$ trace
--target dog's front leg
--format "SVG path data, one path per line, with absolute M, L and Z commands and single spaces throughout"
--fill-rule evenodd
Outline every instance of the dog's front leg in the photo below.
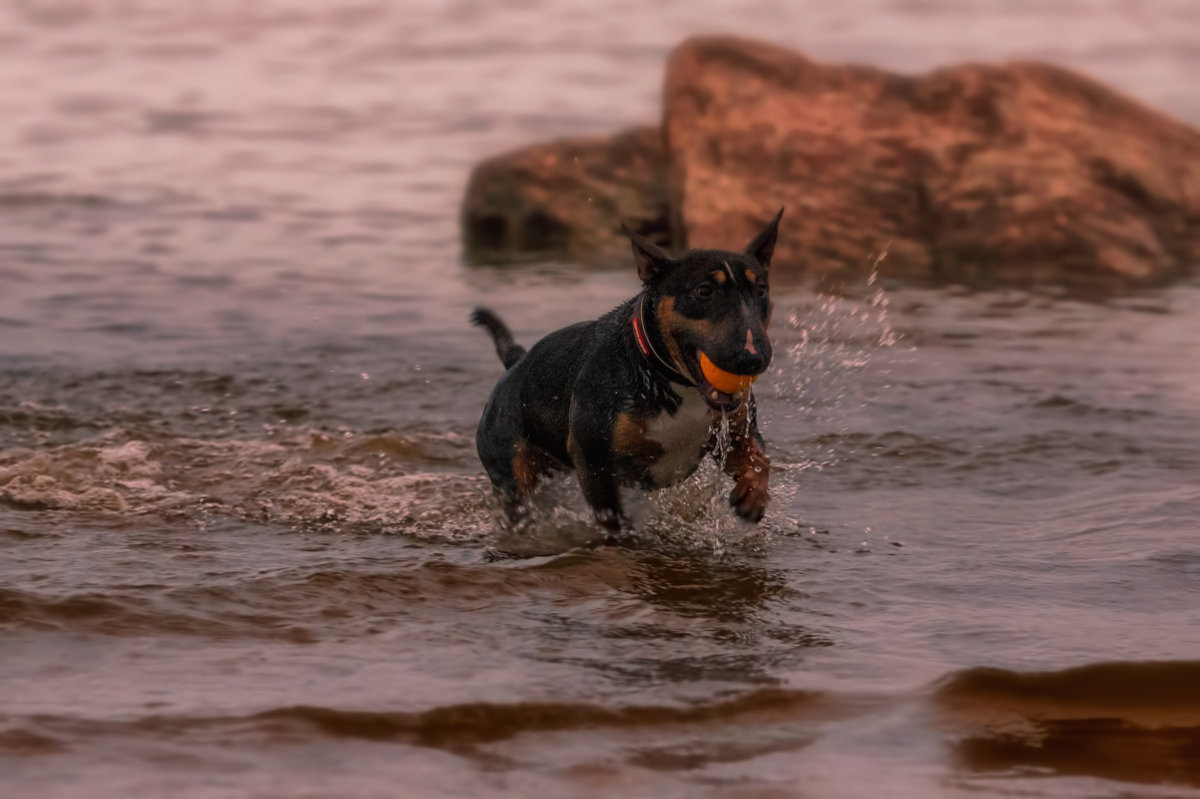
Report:
M 596 521 L 612 535 L 616 536 L 629 527 L 629 522 L 622 511 L 619 484 L 610 472 L 596 468 L 593 464 L 582 467 L 577 463 L 581 487 L 585 498 L 595 515 Z
M 730 495 L 730 504 L 741 518 L 756 523 L 763 518 L 769 497 L 770 460 L 763 449 L 763 442 L 756 425 L 756 414 L 752 395 L 730 418 L 730 446 L 724 461 L 724 471 L 736 480 Z
M 571 455 L 585 500 L 594 512 L 597 522 L 611 534 L 616 535 L 629 525 L 622 509 L 619 484 L 614 469 L 613 459 L 605 444 L 589 440 L 589 436 L 576 436 L 573 431 L 571 442 Z
M 620 489 L 612 447 L 611 425 L 599 421 L 605 417 L 596 409 L 589 408 L 586 400 L 573 408 L 568 448 L 585 499 L 593 511 L 597 522 L 614 536 L 630 526 L 622 508 Z

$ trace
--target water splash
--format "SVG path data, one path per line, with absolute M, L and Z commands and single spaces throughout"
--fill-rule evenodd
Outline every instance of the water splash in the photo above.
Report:
M 762 396 L 771 406 L 761 425 L 769 438 L 774 430 L 798 431 L 801 436 L 772 451 L 777 474 L 772 489 L 778 507 L 796 496 L 804 471 L 828 469 L 855 455 L 846 445 L 847 437 L 881 393 L 891 388 L 890 376 L 912 350 L 901 346 L 902 338 L 889 316 L 891 300 L 878 278 L 879 268 L 888 255 L 886 249 L 875 258 L 865 283 L 839 294 L 817 294 L 788 311 L 785 325 L 778 333 L 777 349 L 786 355 L 778 359 L 771 381 L 763 381 L 774 390 Z
M 449 460 L 443 450 L 461 448 L 452 434 L 415 436 L 354 434 L 336 437 L 311 430 L 272 440 L 213 440 L 178 438 L 147 441 L 116 430 L 101 439 L 34 451 L 16 450 L 0 455 L 0 503 L 18 509 L 57 510 L 122 517 L 152 515 L 204 527 L 221 517 L 289 527 L 303 531 L 402 533 L 419 538 L 462 542 L 483 540 L 493 527 L 488 483 L 483 476 L 431 470 L 428 465 Z

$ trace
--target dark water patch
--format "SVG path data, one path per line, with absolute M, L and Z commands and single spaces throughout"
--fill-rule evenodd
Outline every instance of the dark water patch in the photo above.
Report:
M 205 135 L 211 133 L 213 127 L 226 121 L 225 115 L 193 109 L 148 109 L 143 112 L 146 133 L 157 135 Z
M 711 683 L 742 685 L 779 685 L 782 681 L 778 675 L 784 668 L 795 665 L 803 659 L 801 650 L 769 652 L 739 653 L 709 651 L 694 655 L 664 656 L 612 660 L 607 658 L 583 657 L 564 657 L 544 658 L 547 662 L 562 663 L 591 670 L 615 683 L 642 688 L 655 685 L 674 686 Z
M 13 727 L 8 729 L 0 729 L 0 756 L 11 755 L 22 757 L 32 756 L 63 752 L 68 748 L 64 743 L 52 737 L 18 727 Z
M 60 208 L 104 209 L 118 207 L 119 203 L 115 199 L 96 194 L 55 194 L 35 192 L 0 192 L 0 208 L 10 212 L 23 209 Z
M 949 709 L 992 713 L 1014 713 L 1026 718 L 1115 718 L 1144 723 L 1183 723 L 1200 727 L 1200 660 L 1097 663 L 1059 671 L 1024 673 L 989 667 L 970 669 L 947 678 L 936 690 L 935 700 Z
M 997 446 L 988 447 L 973 459 L 975 464 L 980 467 L 1007 465 L 1014 467 L 1039 465 L 1049 462 L 1066 467 L 1080 468 L 1087 471 L 1099 460 L 1113 460 L 1122 465 L 1146 466 L 1172 472 L 1177 471 L 1185 472 L 1200 468 L 1200 452 L 1196 452 L 1190 445 L 1168 439 L 1131 435 L 1123 431 L 1093 430 L 1059 431 L 1026 434 Z
M 0 541 L 18 542 L 31 541 L 44 538 L 53 534 L 44 532 L 20 529 L 9 527 L 0 529 Z
M 1032 728 L 1024 733 L 1002 733 L 969 736 L 955 744 L 954 753 L 960 766 L 977 772 L 1018 774 L 1032 772 L 1047 776 L 1082 776 L 1133 783 L 1186 785 L 1200 788 L 1200 727 L 1145 727 L 1114 718 L 1085 718 L 1081 719 L 1044 719 L 1033 723 Z
M 1183 549 L 1156 554 L 1150 557 L 1148 561 L 1168 574 L 1194 579 L 1200 576 L 1200 549 L 1181 550 Z
M 283 615 L 316 612 L 325 617 L 351 618 L 378 615 L 408 615 L 425 606 L 447 612 L 499 607 L 508 603 L 531 612 L 535 598 L 548 598 L 562 615 L 588 607 L 610 607 L 617 623 L 624 613 L 637 606 L 667 615 L 677 623 L 673 630 L 682 638 L 700 631 L 725 643 L 734 643 L 722 633 L 741 623 L 758 622 L 759 633 L 789 646 L 830 644 L 815 633 L 807 640 L 792 634 L 788 626 L 759 619 L 769 604 L 793 593 L 782 576 L 732 557 L 714 561 L 694 554 L 690 559 L 664 556 L 652 551 L 605 547 L 538 560 L 491 563 L 478 561 L 453 562 L 438 556 L 381 570 L 369 563 L 339 562 L 326 555 L 314 566 L 297 567 L 203 585 L 168 588 L 164 596 L 186 609 L 240 608 Z M 642 610 L 627 623 L 590 626 L 587 634 L 624 639 L 657 636 L 653 620 Z M 699 601 L 704 593 L 723 597 L 718 605 Z
M 1067 483 L 1079 475 L 1101 475 L 1131 471 L 1145 474 L 1184 475 L 1200 470 L 1200 455 L 1190 442 L 1174 439 L 1167 424 L 1153 434 L 1103 424 L 1100 429 L 1082 424 L 1073 429 L 1030 430 L 1033 425 L 1014 426 L 998 435 L 995 431 L 948 430 L 942 437 L 915 431 L 828 433 L 796 444 L 796 453 L 805 456 L 794 464 L 806 469 L 819 465 L 818 473 L 802 473 L 800 480 L 828 479 L 836 474 L 860 487 L 982 484 L 985 478 L 990 491 L 1019 491 L 1029 485 L 1028 476 L 1050 463 L 1055 464 L 1055 475 L 1043 484 L 1048 488 L 1055 482 Z M 1121 414 L 1089 410 L 1081 415 L 1103 418 Z
M 219 614 L 216 608 L 205 609 L 203 616 L 175 612 L 165 607 L 150 594 L 123 596 L 114 591 L 103 595 L 83 593 L 62 597 L 53 597 L 0 588 L 0 628 L 11 630 L 62 631 L 124 637 L 135 636 L 181 635 L 217 640 L 250 637 L 304 644 L 314 640 L 310 632 L 290 617 L 242 612 Z
M 978 668 L 952 675 L 937 688 L 934 698 L 937 706 L 949 712 L 958 735 L 952 747 L 960 766 L 979 772 L 1035 773 L 1063 776 L 1084 776 L 1130 782 L 1200 786 L 1200 662 L 1194 661 L 1096 663 L 1060 671 L 1023 673 L 994 668 Z
M 87 430 L 125 430 L 129 435 L 149 438 L 182 437 L 216 441 L 229 438 L 253 439 L 305 429 L 296 424 L 308 418 L 316 420 L 310 430 L 314 436 L 375 431 L 382 435 L 430 442 L 439 439 L 457 454 L 474 447 L 464 434 L 473 434 L 473 421 L 466 418 L 467 397 L 441 397 L 444 388 L 458 393 L 475 378 L 458 364 L 397 368 L 378 358 L 364 360 L 373 373 L 346 363 L 347 353 L 323 352 L 271 370 L 255 368 L 235 373 L 217 371 L 136 369 L 91 372 L 56 369 L 11 369 L 0 375 L 0 447 L 72 442 Z M 411 456 L 441 464 L 457 456 L 426 446 L 423 455 L 410 448 Z M 455 425 L 450 434 L 442 420 L 452 415 Z M 414 405 L 429 406 L 429 412 L 414 414 Z M 409 445 L 397 442 L 396 456 Z M 465 408 L 461 415 L 454 408 L 460 404 Z M 452 443 L 461 435 L 462 446 Z
M 564 702 L 468 703 L 438 707 L 418 712 L 348 710 L 317 706 L 282 707 L 242 717 L 200 717 L 150 716 L 127 721 L 98 721 L 60 717 L 33 717 L 29 726 L 91 734 L 146 734 L 185 735 L 192 731 L 257 727 L 261 732 L 292 737 L 305 730 L 330 738 L 351 738 L 409 743 L 451 749 L 499 741 L 527 733 L 613 728 L 622 729 L 653 728 L 681 725 L 712 726 L 735 723 L 767 723 L 812 718 L 836 712 L 837 699 L 820 693 L 776 688 L 760 688 L 716 701 L 691 705 L 653 705 L 611 706 Z M 11 724 L 18 720 L 1 718 Z
M 507 603 L 521 603 L 543 594 L 568 598 L 605 594 L 610 587 L 584 570 L 568 573 L 500 568 L 484 564 L 456 564 L 435 560 L 421 564 L 408 564 L 395 570 L 375 571 L 360 567 L 298 568 L 244 578 L 230 583 L 169 589 L 166 596 L 177 605 L 198 611 L 250 609 L 282 615 L 317 615 L 325 619 L 373 619 L 413 615 L 426 605 L 445 613 L 464 612 Z
M 184 289 L 202 288 L 227 290 L 236 285 L 236 281 L 232 276 L 222 275 L 189 274 L 187 275 L 178 275 L 172 278 L 177 285 Z
M 153 326 L 145 323 L 129 322 L 121 323 L 106 323 L 86 326 L 82 329 L 86 331 L 141 339 L 140 338 L 152 333 L 161 340 L 178 339 L 182 337 L 165 330 L 154 330 Z
M 753 616 L 769 603 L 785 599 L 799 599 L 798 595 L 781 573 L 749 563 L 732 561 L 722 566 L 704 558 L 668 558 L 649 553 L 641 556 L 636 568 L 630 573 L 630 589 L 639 596 L 683 616 L 695 616 L 720 621 L 743 621 Z
M 498 741 L 524 733 L 601 728 L 640 728 L 673 725 L 717 725 L 754 720 L 761 723 L 799 716 L 828 708 L 830 700 L 819 693 L 780 689 L 762 688 L 724 700 L 692 706 L 647 706 L 613 707 L 572 703 L 534 702 L 511 704 L 476 703 L 437 708 L 420 713 L 382 713 L 352 712 L 316 707 L 285 708 L 260 714 L 254 718 L 266 721 L 291 721 L 313 726 L 331 737 L 358 737 L 376 740 L 402 740 L 437 747 L 453 747 Z
M 781 677 L 820 649 L 834 646 L 833 636 L 815 623 L 799 623 L 808 602 L 788 582 L 786 576 L 755 564 L 751 558 L 728 556 L 717 559 L 694 552 L 686 558 L 649 550 L 606 548 L 566 554 L 552 560 L 572 563 L 570 572 L 561 573 L 563 597 L 558 603 L 524 609 L 523 614 L 543 630 L 543 645 L 533 657 L 545 663 L 568 664 L 624 686 L 673 685 L 704 683 L 779 685 Z M 578 570 L 604 582 L 598 591 L 577 580 Z
M 656 771 L 685 771 L 709 767 L 713 765 L 737 763 L 773 753 L 794 752 L 809 745 L 818 739 L 818 732 L 808 729 L 764 729 L 757 728 L 731 730 L 725 734 L 711 733 L 700 739 L 696 738 L 673 744 L 641 747 L 634 750 L 629 757 L 629 762 L 639 767 Z
M 810 447 L 840 453 L 842 458 L 857 457 L 866 457 L 912 461 L 914 466 L 926 466 L 945 465 L 970 456 L 970 446 L 952 440 L 930 437 L 907 431 L 889 431 L 881 433 L 825 433 L 805 443 Z
M 44 407 L 35 402 L 22 401 L 15 405 L 0 405 L 0 428 L 7 427 L 17 428 L 29 432 L 40 432 L 51 433 L 63 431 L 73 431 L 83 427 L 94 430 L 97 425 L 74 417 L 65 407 Z
M 1061 415 L 1076 417 L 1098 417 L 1126 423 L 1134 423 L 1140 420 L 1156 419 L 1161 413 L 1146 409 L 1130 408 L 1113 408 L 1078 398 L 1056 393 L 1044 397 L 1032 403 L 1032 407 L 1039 411 L 1045 411 L 1056 416 Z

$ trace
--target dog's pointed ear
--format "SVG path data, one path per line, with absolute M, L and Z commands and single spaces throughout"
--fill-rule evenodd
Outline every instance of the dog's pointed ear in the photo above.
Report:
M 765 267 L 769 266 L 774 252 L 778 231 L 778 226 L 785 208 L 781 208 L 777 214 L 757 236 L 747 246 L 746 253 L 754 258 Z
M 669 268 L 673 261 L 665 252 L 651 241 L 629 229 L 623 221 L 620 226 L 630 240 L 633 254 L 639 277 L 644 284 L 649 282 Z

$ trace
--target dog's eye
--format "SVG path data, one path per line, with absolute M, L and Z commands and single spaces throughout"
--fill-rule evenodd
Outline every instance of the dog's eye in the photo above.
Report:
M 713 285 L 708 283 L 702 283 L 694 289 L 694 293 L 697 298 L 704 300 L 711 299 L 715 293 L 715 289 Z
M 768 293 L 768 287 L 764 284 L 758 284 L 756 287 L 756 296 L 760 298 L 765 298 Z

